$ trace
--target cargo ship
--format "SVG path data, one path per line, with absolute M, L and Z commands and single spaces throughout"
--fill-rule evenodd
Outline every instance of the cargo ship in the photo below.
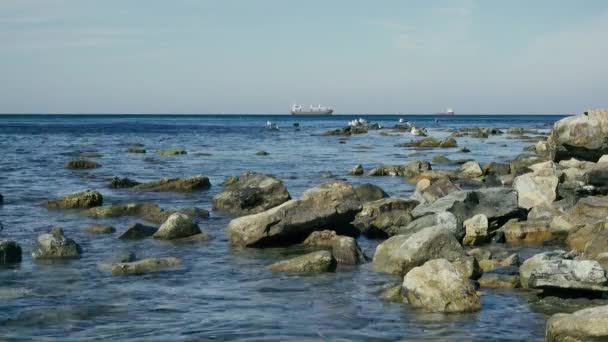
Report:
M 305 108 L 301 105 L 294 104 L 291 109 L 291 114 L 294 115 L 330 115 L 333 113 L 333 109 L 329 107 L 324 107 L 320 105 L 316 106 L 310 105 L 310 107 L 309 108 Z
M 449 108 L 444 112 L 434 113 L 437 115 L 454 115 L 455 113 L 453 109 Z

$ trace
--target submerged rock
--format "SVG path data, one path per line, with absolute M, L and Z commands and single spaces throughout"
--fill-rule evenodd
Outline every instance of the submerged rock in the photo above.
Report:
M 361 164 L 358 164 L 352 167 L 348 172 L 349 175 L 362 175 L 364 174 L 364 170 Z
M 457 147 L 457 143 L 455 139 L 451 137 L 441 140 L 431 137 L 427 137 L 417 140 L 412 140 L 408 142 L 397 145 L 400 147 L 440 147 L 442 148 Z
M 155 152 L 159 155 L 165 156 L 172 155 L 184 155 L 188 153 L 184 150 L 180 149 L 175 149 L 171 148 L 169 149 L 164 149 L 158 150 Z
M 174 178 L 166 177 L 159 179 L 159 180 L 141 184 L 133 187 L 132 189 L 148 191 L 191 191 L 207 189 L 211 187 L 208 177 L 199 175 L 195 176 L 182 178 Z
M 135 223 L 127 228 L 118 238 L 122 240 L 138 239 L 142 239 L 153 235 L 157 231 L 157 227 L 147 226 L 139 223 Z
M 361 233 L 369 237 L 374 238 L 378 237 L 385 238 L 398 234 L 399 230 L 405 227 L 412 219 L 411 212 L 413 208 L 417 206 L 418 202 L 414 200 L 406 200 L 395 198 L 383 198 L 375 201 L 364 203 L 361 211 L 355 217 L 353 225 L 359 229 Z
M 255 155 L 260 156 L 265 156 L 271 154 L 265 151 L 259 151 L 255 153 Z
M 355 215 L 362 207 L 352 185 L 342 181 L 331 181 L 305 191 L 300 198 L 290 200 L 278 206 L 263 212 L 234 219 L 228 224 L 227 230 L 228 238 L 233 246 L 244 247 L 258 247 L 283 246 L 301 242 L 313 232 L 329 226 L 341 234 L 356 235 L 357 230 L 350 225 Z
M 174 257 L 165 257 L 163 258 L 146 258 L 138 261 L 119 263 L 111 265 L 110 269 L 112 273 L 117 275 L 140 274 L 162 271 L 163 270 L 180 266 L 181 263 L 180 260 Z
M 293 258 L 277 262 L 268 266 L 269 270 L 277 272 L 311 273 L 317 273 L 333 271 L 336 269 L 337 264 L 336 260 L 329 251 L 318 251 Z
M 17 242 L 10 240 L 0 240 L 0 265 L 4 265 L 9 264 L 21 262 L 22 258 L 22 250 L 20 246 Z
M 449 261 L 444 259 L 435 259 L 427 262 L 422 266 L 413 268 L 404 278 L 403 285 L 403 291 L 409 302 L 413 307 L 420 308 L 432 312 L 454 313 L 459 312 L 472 312 L 480 310 L 480 298 L 470 280 L 464 278 L 460 275 Z
M 51 208 L 72 209 L 85 209 L 100 206 L 103 204 L 103 196 L 98 192 L 94 190 L 87 190 L 63 196 L 55 199 L 49 200 L 46 202 L 46 206 Z
M 216 195 L 213 199 L 213 208 L 229 212 L 238 215 L 247 215 L 261 212 L 277 206 L 291 199 L 291 196 L 281 181 L 273 177 L 258 173 L 250 172 L 245 172 L 235 181 L 230 184 L 225 186 L 223 191 Z
M 158 239 L 162 239 L 169 240 L 187 237 L 197 234 L 201 233 L 199 226 L 193 221 L 191 217 L 180 213 L 174 213 L 165 221 L 153 235 L 154 238 Z
M 117 188 L 115 189 L 124 188 L 131 188 L 135 186 L 140 185 L 141 183 L 126 177 L 122 178 L 118 177 L 114 177 L 112 178 L 111 178 L 108 184 L 109 189 L 110 188 Z
M 546 324 L 545 341 L 550 342 L 603 341 L 608 340 L 608 305 L 583 309 L 570 314 L 561 313 L 553 315 L 549 318 Z
M 50 232 L 39 235 L 32 255 L 33 259 L 49 259 L 72 258 L 79 258 L 82 252 L 81 247 L 73 240 L 65 237 L 63 230 L 58 227 L 53 227 Z
M 86 227 L 85 230 L 86 232 L 94 234 L 108 234 L 113 233 L 116 231 L 114 227 L 110 225 L 100 224 L 96 224 Z
M 314 247 L 327 248 L 331 249 L 333 255 L 338 263 L 352 265 L 359 264 L 365 262 L 366 258 L 363 252 L 354 238 L 347 236 L 343 236 L 337 235 L 335 231 L 324 230 L 326 231 L 321 231 L 313 232 L 302 244 L 308 247 Z
M 608 153 L 608 110 L 604 109 L 594 109 L 575 116 L 570 116 L 555 122 L 552 132 L 547 141 L 551 157 L 554 161 L 558 161 L 571 158 L 590 161 L 597 162 L 601 156 Z
M 128 153 L 134 153 L 141 154 L 146 153 L 146 150 L 144 148 L 140 147 L 132 146 L 133 147 L 129 147 L 127 150 Z
M 83 159 L 77 159 L 79 160 L 74 160 L 68 161 L 65 165 L 66 168 L 71 169 L 92 169 L 102 167 L 100 166 L 102 165 L 95 161 Z
M 390 238 L 379 245 L 376 249 L 373 259 L 372 267 L 374 271 L 387 273 L 404 275 L 413 268 L 419 266 L 432 259 L 443 258 L 452 261 L 465 255 L 461 245 L 450 232 L 437 226 L 425 228 L 411 235 L 397 235 Z

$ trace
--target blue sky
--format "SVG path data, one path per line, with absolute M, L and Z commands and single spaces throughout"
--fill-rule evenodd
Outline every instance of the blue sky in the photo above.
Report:
M 309 1 L 281 0 L 177 0 L 173 1 L 141 0 L 1 0 L 0 8 L 0 113 L 286 113 L 293 101 L 334 106 L 337 113 L 432 113 L 452 106 L 458 113 L 576 113 L 588 108 L 608 107 L 608 1 L 509 1 L 487 0 L 417 1 L 395 0 L 362 1 L 356 0 Z

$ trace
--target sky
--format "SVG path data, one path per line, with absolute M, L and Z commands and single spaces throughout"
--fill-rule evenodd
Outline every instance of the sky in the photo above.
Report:
M 0 0 L 0 113 L 274 113 L 287 113 L 293 103 L 331 105 L 337 113 L 411 113 L 434 113 L 450 107 L 463 114 L 572 114 L 591 108 L 608 108 L 608 0 L 563 1 L 559 0 L 445 0 L 366 0 L 162 0 Z

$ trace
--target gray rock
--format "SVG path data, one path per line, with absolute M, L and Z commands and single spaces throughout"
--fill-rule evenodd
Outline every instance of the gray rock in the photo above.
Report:
M 453 193 L 462 190 L 455 185 L 447 178 L 441 178 L 432 181 L 428 179 L 422 179 L 418 182 L 416 186 L 416 190 L 412 196 L 412 199 L 419 201 L 422 204 L 432 203 L 441 198 L 446 196 L 451 193 Z
M 549 318 L 546 325 L 545 342 L 565 342 L 604 341 L 608 340 L 608 305 L 584 309 L 577 311 L 571 314 L 560 313 L 554 315 Z
M 376 249 L 373 260 L 372 267 L 374 271 L 387 273 L 404 275 L 413 268 L 419 266 L 432 259 L 443 258 L 452 261 L 465 256 L 464 250 L 460 244 L 449 231 L 437 226 L 425 228 L 409 236 L 405 235 L 397 235 L 390 238 L 379 245 Z
M 343 264 L 354 265 L 364 263 L 366 259 L 365 255 L 354 238 L 346 236 L 337 235 L 335 231 L 324 230 L 326 231 L 321 231 L 313 232 L 302 244 L 308 247 L 314 247 L 327 248 L 331 250 L 333 255 L 339 264 Z
M 321 230 L 326 227 L 331 227 L 338 233 L 344 235 L 357 235 L 358 231 L 349 223 L 353 221 L 355 215 L 362 207 L 352 185 L 342 181 L 331 181 L 305 191 L 300 198 L 291 200 L 271 209 L 257 214 L 240 217 L 232 220 L 228 225 L 227 230 L 228 238 L 233 246 L 248 247 L 284 246 L 301 242 L 314 231 Z
M 81 247 L 73 240 L 65 237 L 63 230 L 58 227 L 53 227 L 50 232 L 39 235 L 32 255 L 33 259 L 50 259 L 73 258 L 79 258 L 82 252 Z
M 98 192 L 94 190 L 87 190 L 71 194 L 47 201 L 46 206 L 51 208 L 72 209 L 85 209 L 103 205 L 103 196 Z
M 364 174 L 364 170 L 361 164 L 358 164 L 352 167 L 348 172 L 349 175 L 355 175 L 357 176 L 362 175 Z
M 533 270 L 544 262 L 554 260 L 561 260 L 568 257 L 568 252 L 561 250 L 555 250 L 534 255 L 534 256 L 524 261 L 524 263 L 520 266 L 519 270 L 521 287 L 525 288 L 529 288 L 529 281 Z
M 403 283 L 403 291 L 409 302 L 412 307 L 421 308 L 427 311 L 434 312 L 452 313 L 459 312 L 472 312 L 480 310 L 480 298 L 470 280 L 465 278 L 460 275 L 449 261 L 444 259 L 435 259 L 427 262 L 422 266 L 414 268 L 405 275 Z
M 146 258 L 138 261 L 130 262 L 118 263 L 111 265 L 110 270 L 113 274 L 119 275 L 142 274 L 160 271 L 180 266 L 180 260 L 174 257 L 166 257 L 162 258 Z
M 458 273 L 463 277 L 467 279 L 479 279 L 482 274 L 482 271 L 475 257 L 471 256 L 463 256 L 452 261 L 452 264 Z
M 518 192 L 518 203 L 519 207 L 529 209 L 536 206 L 545 205 L 550 205 L 557 197 L 557 186 L 560 180 L 555 175 L 551 174 L 526 173 L 526 174 L 516 177 L 513 184 L 513 188 Z
M 531 272 L 529 282 L 530 287 L 544 289 L 558 289 L 561 291 L 576 290 L 599 291 L 608 291 L 606 274 L 599 262 L 592 260 L 546 260 L 539 263 Z
M 117 189 L 124 188 L 131 188 L 135 186 L 139 185 L 142 183 L 133 180 L 126 177 L 122 178 L 118 177 L 112 177 L 108 183 L 108 187 Z
M 163 239 L 168 240 L 182 238 L 190 236 L 201 233 L 199 226 L 192 220 L 192 218 L 184 214 L 178 213 L 174 213 L 165 221 L 153 235 L 154 238 L 159 239 Z
M 369 176 L 400 176 L 410 178 L 415 176 L 425 171 L 431 170 L 431 164 L 427 161 L 414 161 L 404 165 L 381 165 L 372 169 L 368 173 Z
M 406 200 L 395 198 L 383 198 L 375 201 L 364 203 L 362 209 L 355 217 L 353 224 L 356 227 L 365 235 L 371 238 L 386 238 L 398 234 L 400 229 L 406 227 L 408 223 L 412 220 L 411 210 L 419 204 L 414 200 Z
M 152 236 L 157 230 L 157 227 L 147 226 L 139 223 L 135 223 L 127 228 L 118 238 L 123 240 L 136 239 L 141 239 Z
M 277 272 L 313 273 L 317 273 L 335 271 L 337 264 L 336 260 L 329 251 L 317 251 L 290 259 L 277 262 L 268 266 L 269 270 Z
M 471 178 L 483 176 L 483 172 L 479 163 L 480 162 L 474 161 L 469 161 L 465 163 L 457 170 L 459 176 L 462 177 L 467 177 Z
M 291 199 L 290 195 L 281 181 L 273 177 L 258 173 L 250 172 L 244 172 L 237 180 L 231 184 L 224 187 L 223 191 L 216 195 L 213 199 L 213 208 L 239 215 L 248 215 L 261 212 L 277 206 Z
M 389 195 L 381 188 L 373 184 L 367 183 L 355 187 L 355 191 L 358 197 L 361 201 L 363 203 L 379 200 L 380 199 L 389 197 Z
M 15 263 L 21 262 L 22 258 L 22 250 L 20 246 L 17 242 L 10 240 L 0 240 L 0 265 L 10 264 Z
M 597 109 L 593 110 L 589 110 L 581 114 L 564 118 L 555 123 L 552 132 L 547 141 L 551 157 L 555 161 L 573 158 L 595 162 L 597 162 L 601 156 L 608 153 L 608 110 L 604 109 Z

